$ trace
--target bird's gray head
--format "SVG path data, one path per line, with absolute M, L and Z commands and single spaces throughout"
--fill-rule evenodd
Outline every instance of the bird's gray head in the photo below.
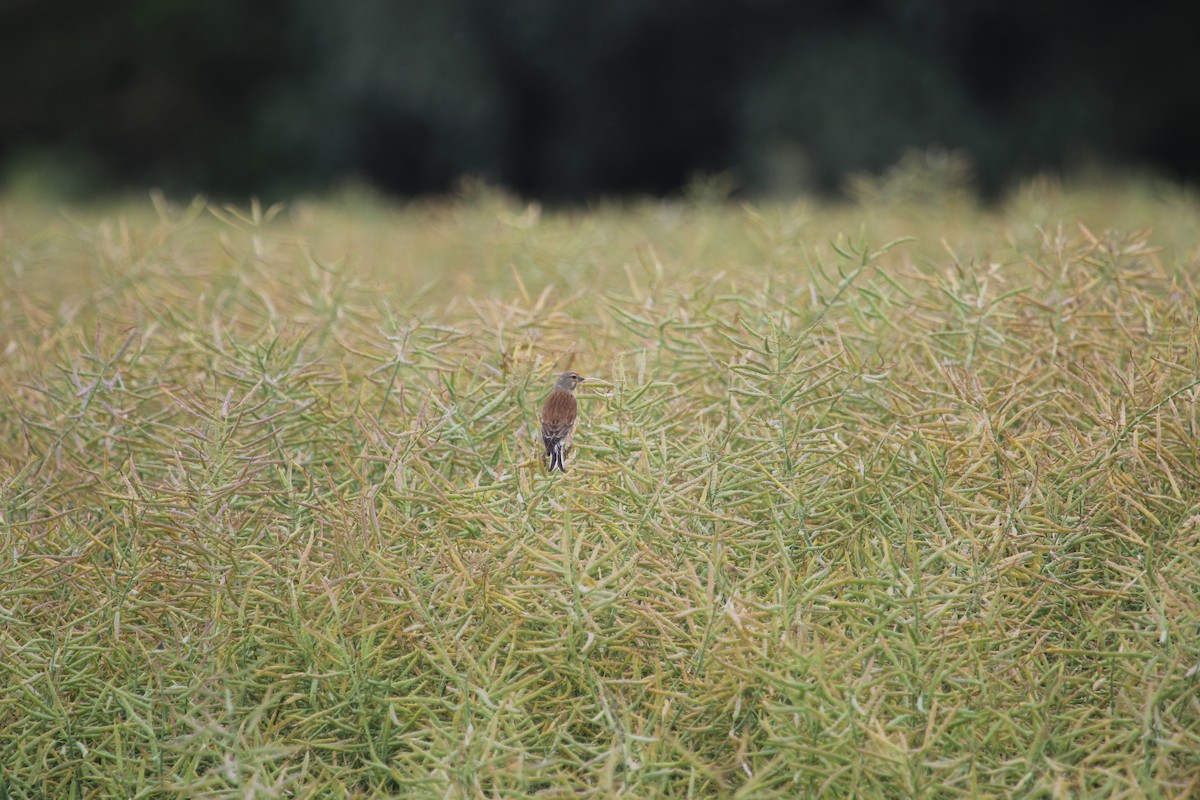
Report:
M 579 383 L 584 382 L 585 378 L 574 372 L 566 372 L 559 375 L 554 388 L 569 391 L 573 391 Z

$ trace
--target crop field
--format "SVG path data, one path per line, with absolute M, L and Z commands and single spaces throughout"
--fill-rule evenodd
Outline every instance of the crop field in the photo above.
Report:
M 702 185 L 680 199 L 545 210 L 479 185 L 443 200 L 396 205 L 359 191 L 271 208 L 145 198 L 65 209 L 0 198 L 0 798 L 922 797 L 1197 798 L 1200 780 L 1200 201 L 1182 189 L 1143 183 L 1072 188 L 1039 179 L 985 207 L 960 194 L 863 185 L 852 202 L 735 203 Z M 538 410 L 559 371 L 585 374 L 569 473 L 548 475 L 539 461 Z

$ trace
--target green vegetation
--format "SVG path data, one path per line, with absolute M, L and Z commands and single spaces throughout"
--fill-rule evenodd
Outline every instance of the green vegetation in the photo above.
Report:
M 920 205 L 884 183 L 863 188 L 861 205 L 744 207 L 703 198 L 545 214 L 482 187 L 442 203 L 395 208 L 359 194 L 267 212 L 143 203 L 62 213 L 0 202 L 0 797 L 961 797 L 1194 797 L 1200 790 L 1200 444 L 1198 440 L 1200 203 L 1175 189 L 1066 190 L 1034 183 L 991 211 L 922 188 Z M 606 380 L 581 389 L 577 455 L 566 476 L 546 476 L 537 464 L 536 408 L 564 367 Z

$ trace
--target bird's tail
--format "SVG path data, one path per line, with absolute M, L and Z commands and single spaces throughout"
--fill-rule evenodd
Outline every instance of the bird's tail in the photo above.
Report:
M 565 450 L 563 442 L 555 442 L 548 447 L 546 457 L 549 471 L 553 472 L 556 468 L 566 474 L 565 461 Z

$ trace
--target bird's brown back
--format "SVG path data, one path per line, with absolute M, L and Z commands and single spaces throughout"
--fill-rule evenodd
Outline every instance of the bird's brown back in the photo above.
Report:
M 542 411 L 542 427 L 543 435 L 557 437 L 565 435 L 574 423 L 577 415 L 577 400 L 572 392 L 561 390 L 554 390 L 544 403 Z

